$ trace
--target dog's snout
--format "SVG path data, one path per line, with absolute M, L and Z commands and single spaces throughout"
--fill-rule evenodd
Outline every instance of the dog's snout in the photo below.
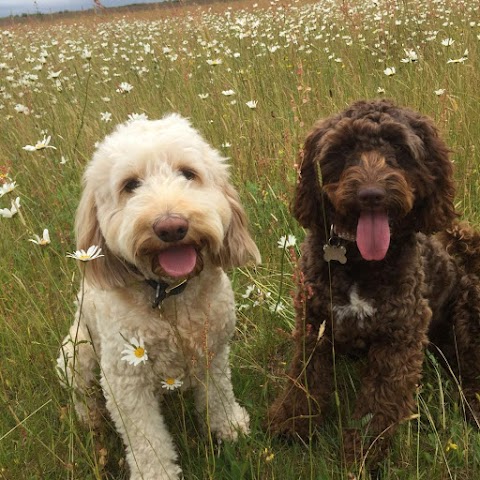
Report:
M 187 220 L 183 217 L 175 215 L 170 215 L 172 216 L 165 217 L 158 220 L 153 224 L 153 229 L 155 233 L 162 241 L 167 242 L 176 242 L 182 240 L 186 235 L 188 231 L 189 225 Z
M 376 186 L 369 186 L 363 188 L 358 191 L 358 198 L 360 202 L 363 207 L 376 207 L 381 206 L 386 196 L 386 192 L 384 188 Z

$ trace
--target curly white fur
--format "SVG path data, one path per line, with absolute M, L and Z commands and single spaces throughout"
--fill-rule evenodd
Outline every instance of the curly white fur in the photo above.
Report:
M 101 246 L 105 256 L 84 265 L 84 286 L 80 291 L 75 321 L 63 343 L 57 363 L 63 382 L 74 389 L 76 411 L 82 420 L 97 426 L 102 417 L 97 398 L 91 393 L 97 381 L 96 373 L 100 367 L 100 382 L 108 411 L 124 441 L 132 480 L 180 479 L 181 470 L 177 463 L 177 453 L 160 411 L 159 398 L 166 392 L 159 383 L 167 378 L 183 379 L 182 388 L 193 387 L 197 412 L 206 416 L 210 428 L 220 439 L 235 440 L 238 434 L 249 432 L 249 415 L 235 400 L 231 383 L 228 342 L 235 329 L 234 296 L 224 269 L 245 264 L 249 258 L 260 261 L 259 253 L 246 228 L 246 218 L 235 191 L 229 183 L 226 160 L 209 146 L 188 121 L 173 113 L 157 121 L 140 120 L 121 125 L 101 143 L 86 171 L 83 195 L 77 212 L 76 227 L 78 249 L 95 244 Z M 167 297 L 158 308 L 151 308 L 155 291 L 145 280 L 175 282 L 158 262 L 158 253 L 170 246 L 155 233 L 154 226 L 159 219 L 181 216 L 188 222 L 188 233 L 177 244 L 194 246 L 198 255 L 197 264 L 188 276 L 185 290 L 177 295 Z M 134 367 L 121 359 L 124 345 L 132 337 L 144 339 L 148 361 Z

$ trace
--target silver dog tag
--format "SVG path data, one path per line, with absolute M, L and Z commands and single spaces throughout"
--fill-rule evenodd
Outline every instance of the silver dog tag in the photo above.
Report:
M 344 264 L 347 262 L 346 253 L 346 248 L 341 245 L 333 245 L 328 243 L 323 246 L 324 254 L 324 260 L 328 262 L 333 261 L 337 261 L 342 264 Z
M 330 233 L 330 237 L 327 243 L 323 246 L 324 254 L 324 260 L 328 262 L 332 261 L 336 261 L 344 265 L 347 261 L 346 254 L 346 248 L 340 244 L 341 240 L 334 232 L 334 227 L 335 226 L 331 225 Z

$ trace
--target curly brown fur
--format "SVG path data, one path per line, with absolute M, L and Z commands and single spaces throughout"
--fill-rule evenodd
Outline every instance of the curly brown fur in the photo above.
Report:
M 308 231 L 300 264 L 305 284 L 298 292 L 296 306 L 295 354 L 289 372 L 287 386 L 269 409 L 269 427 L 276 434 L 309 437 L 321 421 L 332 394 L 334 354 L 362 354 L 367 360 L 352 418 L 363 427 L 344 430 L 344 448 L 348 462 L 367 452 L 371 461 L 382 459 L 396 426 L 413 412 L 415 391 L 420 381 L 425 349 L 432 341 L 460 377 L 473 418 L 479 418 L 480 407 L 475 395 L 480 383 L 480 284 L 477 274 L 480 263 L 480 235 L 467 225 L 457 223 L 453 201 L 455 193 L 449 151 L 430 119 L 410 109 L 399 107 L 386 100 L 357 102 L 342 113 L 318 122 L 306 139 L 294 204 L 294 216 Z M 328 244 L 345 249 L 347 262 L 324 261 L 324 247 Z

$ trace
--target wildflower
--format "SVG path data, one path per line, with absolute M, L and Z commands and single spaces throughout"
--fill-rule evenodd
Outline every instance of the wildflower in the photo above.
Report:
M 284 249 L 287 248 L 293 247 L 295 246 L 297 241 L 296 237 L 292 234 L 289 234 L 287 238 L 287 236 L 281 236 L 278 242 L 277 241 L 278 248 Z
M 446 89 L 438 89 L 434 91 L 435 95 L 440 96 L 444 95 L 446 91 Z
M 128 344 L 124 344 L 125 349 L 121 353 L 122 355 L 121 360 L 125 361 L 132 365 L 136 366 L 143 362 L 144 364 L 148 359 L 146 348 L 145 350 L 144 340 L 140 338 L 138 340 L 134 337 L 132 337 Z
M 284 303 L 282 302 L 278 302 L 269 306 L 269 311 L 273 313 L 278 313 L 285 310 L 286 308 Z
M 378 87 L 376 91 L 379 94 L 385 94 L 385 89 L 382 87 Z
M 62 71 L 63 70 L 60 70 L 56 72 L 52 71 L 49 71 L 48 74 L 47 78 L 50 79 L 57 79 L 60 75 Z
M 110 122 L 112 119 L 112 114 L 109 112 L 102 112 L 100 113 L 101 119 L 101 121 L 108 122 Z
M 61 156 L 60 164 L 63 165 L 65 165 L 66 164 L 68 160 L 65 156 Z
M 56 147 L 50 145 L 51 137 L 51 136 L 46 137 L 45 134 L 43 140 L 38 141 L 35 145 L 27 145 L 21 148 L 27 151 L 33 151 L 42 150 L 48 148 L 56 149 Z
M 418 61 L 418 57 L 417 53 L 414 50 L 410 49 L 404 49 L 406 55 L 407 56 L 400 61 L 403 63 L 413 63 Z
M 452 44 L 456 41 L 451 38 L 446 38 L 441 41 L 441 43 L 442 45 L 448 47 L 452 45 Z
M 0 216 L 4 218 L 11 218 L 16 214 L 18 213 L 18 209 L 20 208 L 20 198 L 18 197 L 13 201 L 12 199 L 11 205 L 12 205 L 10 209 L 6 208 L 0 209 Z
M 30 110 L 27 106 L 20 104 L 16 104 L 14 108 L 16 112 L 21 113 L 25 114 L 23 115 L 28 115 L 32 112 Z
M 147 115 L 144 113 L 136 114 L 138 113 L 131 113 L 133 114 L 129 114 L 128 117 L 127 122 L 133 122 L 139 120 L 148 120 L 148 115 Z
M 254 100 L 249 100 L 251 101 L 246 102 L 247 107 L 251 109 L 256 109 L 258 101 Z
M 174 390 L 179 388 L 183 385 L 183 381 L 179 379 L 168 377 L 163 381 L 161 381 L 162 388 L 164 388 L 167 390 Z
M 134 88 L 132 85 L 127 82 L 122 82 L 118 87 L 116 90 L 117 93 L 122 93 L 120 94 L 128 93 Z
M 66 256 L 84 262 L 88 262 L 104 256 L 101 252 L 102 249 L 98 246 L 92 245 L 86 251 L 82 249 L 78 250 L 73 253 L 67 253 Z
M 82 58 L 87 59 L 85 60 L 90 60 L 92 56 L 92 51 L 85 47 L 82 52 Z
M 450 439 L 447 443 L 445 450 L 447 452 L 449 452 L 451 450 L 458 450 L 458 445 L 451 440 Z
M 248 285 L 246 290 L 245 293 L 241 297 L 246 299 L 251 297 L 250 296 L 253 292 L 255 289 L 255 285 Z
M 231 147 L 231 143 L 227 142 L 225 142 L 221 144 L 222 148 L 229 148 Z
M 235 94 L 235 91 L 230 89 L 231 90 L 226 90 L 222 91 L 222 95 L 227 96 L 231 96 Z
M 264 448 L 262 455 L 266 463 L 268 463 L 272 461 L 274 459 L 275 455 L 269 448 Z
M 211 66 L 216 66 L 221 64 L 224 62 L 219 58 L 215 59 L 207 59 L 207 64 Z
M 28 240 L 40 246 L 45 246 L 51 243 L 48 229 L 44 229 L 42 237 L 37 236 L 39 235 L 34 234 L 33 237 L 35 237 Z
M 203 99 L 207 99 L 209 96 L 209 94 L 207 93 L 203 94 L 198 94 L 198 97 L 203 100 Z
M 382 72 L 387 76 L 392 76 L 396 74 L 396 70 L 395 67 L 388 67 Z
M 447 64 L 451 64 L 464 63 L 468 58 L 464 56 L 463 57 L 456 59 L 451 59 L 447 60 Z
M 0 187 L 0 198 L 4 195 L 13 191 L 16 187 L 16 183 L 15 181 L 13 182 L 6 182 L 2 185 Z

